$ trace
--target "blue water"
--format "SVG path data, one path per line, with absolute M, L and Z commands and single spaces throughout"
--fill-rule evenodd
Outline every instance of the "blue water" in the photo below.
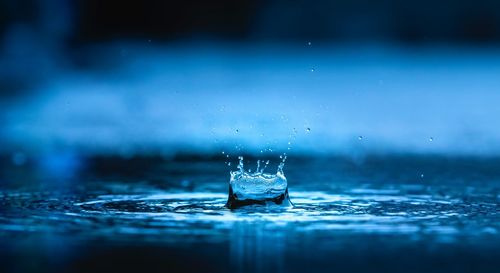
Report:
M 256 205 L 263 206 L 292 206 L 289 200 L 287 180 L 284 174 L 283 169 L 286 159 L 286 155 L 281 155 L 282 160 L 277 168 L 276 172 L 265 172 L 270 160 L 265 161 L 265 165 L 261 166 L 261 161 L 257 159 L 257 165 L 254 173 L 250 169 L 246 172 L 244 162 L 244 157 L 238 156 L 238 170 L 230 172 L 231 176 L 229 184 L 228 199 L 225 207 L 232 209 L 240 208 L 246 206 Z M 228 166 L 231 166 L 229 161 Z
M 359 160 L 342 157 L 318 158 L 289 158 L 284 168 L 293 207 L 248 206 L 232 210 L 225 207 L 228 195 L 229 168 L 222 157 L 183 157 L 167 160 L 157 157 L 135 158 L 104 157 L 87 159 L 86 170 L 72 177 L 61 179 L 49 173 L 34 173 L 29 165 L 4 167 L 2 173 L 0 232 L 2 239 L 0 257 L 8 272 L 93 272 L 146 270 L 156 272 L 180 272 L 193 271 L 216 272 L 333 272 L 494 272 L 499 268 L 500 238 L 500 173 L 497 167 L 500 160 L 493 158 L 457 158 L 433 156 L 395 155 L 391 156 L 372 156 Z
M 317 43 L 313 48 L 305 45 L 263 44 L 259 45 L 211 44 L 154 45 L 145 41 L 145 44 L 104 44 L 82 49 L 87 63 L 85 67 L 69 67 L 56 63 L 57 70 L 43 70 L 42 81 L 31 80 L 35 71 L 17 76 L 34 83 L 23 90 L 27 95 L 1 103 L 0 119 L 2 124 L 0 132 L 1 151 L 14 152 L 8 148 L 44 152 L 66 148 L 70 150 L 82 148 L 98 153 L 109 152 L 130 155 L 147 151 L 159 152 L 169 155 L 190 150 L 196 153 L 220 153 L 223 149 L 233 156 L 244 152 L 267 155 L 275 152 L 293 154 L 337 154 L 354 155 L 379 152 L 490 156 L 500 154 L 500 131 L 496 125 L 500 111 L 496 104 L 500 99 L 500 52 L 493 48 L 469 47 L 433 47 L 409 48 L 386 45 L 342 45 Z M 14 66 L 7 62 L 0 71 L 14 72 Z

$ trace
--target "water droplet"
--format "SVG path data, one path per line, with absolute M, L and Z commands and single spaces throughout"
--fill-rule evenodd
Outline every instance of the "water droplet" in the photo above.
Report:
M 260 169 L 260 173 L 263 173 L 264 171 L 267 167 L 269 163 L 269 161 L 268 159 L 265 163 L 265 164 L 261 170 Z
M 312 68 L 311 67 L 310 72 L 315 72 L 315 70 L 316 69 Z
M 222 154 L 225 154 L 224 150 L 223 152 L 222 150 Z
M 285 164 L 286 159 L 287 159 L 286 153 L 284 153 L 282 157 L 281 155 L 280 158 L 282 158 L 282 160 L 279 165 L 278 168 L 277 172 L 283 174 L 283 168 Z
M 360 135 L 359 137 L 358 135 L 358 140 L 362 140 L 363 138 L 364 137 Z
M 229 154 L 227 154 L 226 157 L 229 158 Z
M 424 174 L 421 174 L 420 177 L 423 178 L 424 178 Z
M 291 145 L 291 142 L 289 140 L 288 145 Z
M 244 173 L 244 167 L 243 158 L 242 156 L 238 156 L 239 162 L 237 167 L 240 173 Z
M 227 166 L 231 166 L 231 162 L 226 163 L 229 165 Z
M 306 132 L 310 132 L 311 130 L 308 126 L 306 129 Z
M 312 44 L 310 41 L 306 44 L 309 46 L 313 45 Z
M 431 142 L 434 140 L 433 137 L 430 137 L 429 140 Z
M 237 132 L 235 133 L 239 133 L 239 129 L 234 130 Z

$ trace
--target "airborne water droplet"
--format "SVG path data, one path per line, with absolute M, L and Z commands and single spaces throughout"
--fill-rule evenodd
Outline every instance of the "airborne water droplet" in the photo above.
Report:
M 312 130 L 308 127 L 307 129 L 306 127 L 306 131 L 309 132 Z
M 430 137 L 429 140 L 431 142 L 434 140 L 433 137 Z
M 363 138 L 364 137 L 360 135 L 359 137 L 358 135 L 358 140 L 362 140 Z

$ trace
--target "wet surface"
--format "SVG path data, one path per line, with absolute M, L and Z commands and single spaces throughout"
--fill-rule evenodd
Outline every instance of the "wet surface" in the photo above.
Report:
M 57 182 L 44 175 L 22 186 L 10 183 L 0 194 L 1 213 L 0 232 L 3 238 L 1 257 L 8 263 L 8 272 L 49 271 L 134 271 L 139 264 L 148 263 L 151 271 L 222 271 L 293 272 L 338 270 L 356 272 L 418 272 L 423 271 L 492 272 L 499 268 L 500 246 L 500 177 L 495 169 L 496 161 L 492 159 L 479 160 L 426 158 L 376 158 L 357 162 L 345 159 L 299 160 L 288 162 L 285 168 L 293 207 L 269 207 L 253 206 L 232 210 L 225 208 L 229 175 L 223 163 L 213 159 L 171 160 L 156 162 L 139 181 L 134 173 L 119 178 L 119 173 L 90 166 L 75 178 Z M 25 258 L 34 262 L 24 264 Z M 406 172 L 400 166 L 408 168 Z

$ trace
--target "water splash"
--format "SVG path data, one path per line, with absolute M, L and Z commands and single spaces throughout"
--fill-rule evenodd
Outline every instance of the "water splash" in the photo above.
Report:
M 286 158 L 286 154 L 279 157 L 282 159 L 275 174 L 264 172 L 269 163 L 269 159 L 261 169 L 261 161 L 257 160 L 257 167 L 255 172 L 245 171 L 244 167 L 243 156 L 238 156 L 239 162 L 237 168 L 239 170 L 230 172 L 229 194 L 226 206 L 231 209 L 250 205 L 274 205 L 291 206 L 288 194 L 287 180 L 284 174 L 283 169 L 285 165 Z
M 277 173 L 278 173 L 284 176 L 283 170 L 285 163 L 287 157 L 285 153 L 284 155 L 280 155 L 280 159 L 282 159 L 278 167 Z

